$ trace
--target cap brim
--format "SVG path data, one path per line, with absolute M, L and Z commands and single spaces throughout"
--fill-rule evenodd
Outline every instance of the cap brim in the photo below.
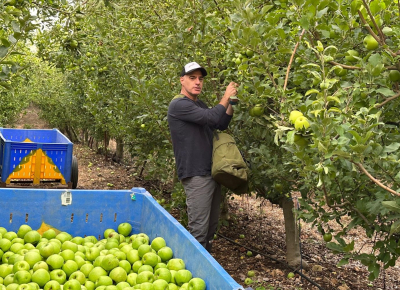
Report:
M 197 68 L 187 71 L 186 73 L 183 68 L 183 71 L 182 69 L 181 76 L 182 76 L 186 75 L 194 71 L 199 70 L 201 71 L 203 76 L 206 76 L 207 75 L 207 71 L 202 67 L 198 68 Z

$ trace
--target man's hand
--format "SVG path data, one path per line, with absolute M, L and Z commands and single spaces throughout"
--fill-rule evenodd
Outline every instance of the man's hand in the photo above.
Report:
M 237 83 L 233 82 L 231 82 L 227 87 L 223 97 L 220 103 L 226 107 L 227 107 L 231 102 L 235 104 L 240 100 L 236 97 L 237 93 L 237 87 L 239 86 Z

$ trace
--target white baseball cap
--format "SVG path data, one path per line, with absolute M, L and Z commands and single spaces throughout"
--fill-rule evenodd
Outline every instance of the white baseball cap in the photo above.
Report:
M 203 76 L 205 76 L 207 75 L 207 71 L 201 66 L 196 62 L 191 62 L 187 64 L 183 67 L 181 74 L 181 76 L 183 76 L 187 74 L 196 70 L 200 70 L 201 71 Z

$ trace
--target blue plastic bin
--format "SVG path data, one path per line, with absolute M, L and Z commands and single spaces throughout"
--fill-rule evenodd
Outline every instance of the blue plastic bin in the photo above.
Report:
M 60 180 L 67 185 L 71 180 L 71 170 L 73 147 L 73 143 L 57 129 L 22 129 L 0 128 L 0 164 L 1 182 L 6 183 L 10 183 L 10 179 L 16 179 L 34 180 L 34 176 L 38 184 L 40 180 L 55 179 Z M 33 166 L 31 161 L 37 161 L 31 156 L 36 157 L 34 154 L 40 151 L 40 158 L 37 158 L 38 163 L 37 167 Z M 29 162 L 30 169 L 24 169 L 26 162 Z
M 0 207 L 0 226 L 4 227 L 9 231 L 17 231 L 22 224 L 27 224 L 34 229 L 40 229 L 45 224 L 61 231 L 65 231 L 75 236 L 86 236 L 93 235 L 98 238 L 102 238 L 104 231 L 109 228 L 117 229 L 118 225 L 123 222 L 129 222 L 133 228 L 133 233 L 145 233 L 152 239 L 161 235 L 166 241 L 167 245 L 173 249 L 174 256 L 184 260 L 187 269 L 191 271 L 194 277 L 202 277 L 206 282 L 208 290 L 232 290 L 243 289 L 221 266 L 190 234 L 186 229 L 163 208 L 154 199 L 144 188 L 134 188 L 130 190 L 79 190 L 57 189 L 29 189 L 1 188 L 0 193 L 1 198 Z M 67 192 L 71 193 L 70 205 L 62 205 L 62 195 Z

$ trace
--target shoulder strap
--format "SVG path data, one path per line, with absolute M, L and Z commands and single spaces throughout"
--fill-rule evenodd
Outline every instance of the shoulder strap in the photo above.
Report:
M 183 94 L 179 94 L 175 96 L 174 97 L 172 100 L 180 98 L 183 98 L 185 96 Z

